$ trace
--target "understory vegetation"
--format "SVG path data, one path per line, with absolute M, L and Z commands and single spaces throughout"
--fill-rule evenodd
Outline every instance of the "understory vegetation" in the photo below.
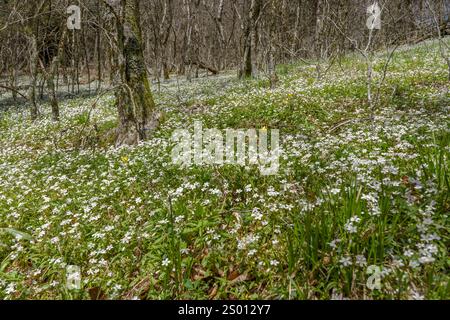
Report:
M 189 82 L 180 80 L 161 84 L 161 89 L 154 88 L 156 105 L 162 115 L 160 128 L 146 141 L 132 147 L 115 147 L 113 133 L 118 124 L 113 92 L 106 91 L 94 97 L 68 100 L 60 103 L 61 122 L 52 122 L 50 105 L 42 107 L 42 117 L 31 123 L 28 113 L 12 107 L 0 115 L 0 299 L 449 299 L 449 198 L 450 112 L 447 65 L 440 55 L 438 41 L 427 41 L 413 47 L 402 47 L 393 54 L 385 80 L 381 82 L 388 54 L 376 53 L 374 64 L 374 85 L 377 96 L 373 122 L 367 99 L 366 61 L 353 54 L 321 67 L 328 72 L 317 78 L 315 61 L 278 66 L 279 81 L 273 90 L 268 79 L 240 81 L 231 73 Z M 265 176 L 254 166 L 176 166 L 171 162 L 172 130 L 192 127 L 197 119 L 207 128 L 280 129 L 282 151 L 278 175 Z M 65 285 L 67 265 L 80 266 L 82 278 L 82 290 L 68 290 Z M 381 288 L 372 290 L 366 285 L 377 267 Z

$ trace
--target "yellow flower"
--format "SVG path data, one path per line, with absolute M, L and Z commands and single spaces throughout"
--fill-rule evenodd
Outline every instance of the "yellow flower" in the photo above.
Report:
M 129 159 L 127 156 L 122 156 L 124 157 L 121 157 L 122 162 L 124 163 L 128 163 Z

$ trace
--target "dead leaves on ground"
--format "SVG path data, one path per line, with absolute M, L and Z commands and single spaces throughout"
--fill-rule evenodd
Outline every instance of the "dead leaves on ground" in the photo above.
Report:
M 256 279 L 246 271 L 242 272 L 239 267 L 231 266 L 226 271 L 222 270 L 218 270 L 212 273 L 210 270 L 204 270 L 201 265 L 197 265 L 192 268 L 191 280 L 196 282 L 200 281 L 202 282 L 206 282 L 210 288 L 208 292 L 208 298 L 212 300 L 220 297 L 218 297 L 219 291 L 226 292 L 233 286 L 249 281 Z

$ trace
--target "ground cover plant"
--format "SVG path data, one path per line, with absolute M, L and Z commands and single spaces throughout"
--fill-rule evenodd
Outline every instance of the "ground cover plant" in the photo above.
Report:
M 371 121 L 367 102 L 365 61 L 356 54 L 344 56 L 321 77 L 316 77 L 316 66 L 303 61 L 278 67 L 279 81 L 274 89 L 266 78 L 238 81 L 233 72 L 192 82 L 183 80 L 164 83 L 153 93 L 162 123 L 151 137 L 135 146 L 115 146 L 111 135 L 118 123 L 113 92 L 107 91 L 98 96 L 67 100 L 60 103 L 60 122 L 53 122 L 50 103 L 42 108 L 42 117 L 31 123 L 27 113 L 17 111 L 13 106 L 0 114 L 0 299 L 449 299 L 449 197 L 450 111 L 447 66 L 440 53 L 437 40 L 398 48 L 387 68 L 388 76 L 378 88 L 381 94 Z M 206 128 L 235 128 L 279 129 L 281 133 L 280 169 L 276 175 L 265 176 L 254 166 L 217 165 L 180 167 L 171 163 L 172 131 L 178 128 L 193 130 L 194 121 L 202 121 Z M 82 280 L 80 291 L 66 288 L 66 269 L 68 265 L 80 266 Z M 374 81 L 380 83 L 388 54 L 379 51 L 374 58 Z

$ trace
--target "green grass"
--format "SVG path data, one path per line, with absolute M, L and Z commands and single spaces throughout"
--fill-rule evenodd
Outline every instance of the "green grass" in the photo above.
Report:
M 394 56 L 375 111 L 375 123 L 364 120 L 370 113 L 367 105 L 364 61 L 353 54 L 344 58 L 319 79 L 315 77 L 315 67 L 300 63 L 278 66 L 280 81 L 273 91 L 265 79 L 237 81 L 232 74 L 197 82 L 165 85 L 155 97 L 166 119 L 152 139 L 135 147 L 114 148 L 108 134 L 117 123 L 112 94 L 101 97 L 90 118 L 88 114 L 95 99 L 76 99 L 61 106 L 61 123 L 50 122 L 50 106 L 43 106 L 44 116 L 34 124 L 13 110 L 0 116 L 0 299 L 380 299 L 449 299 L 449 179 L 450 125 L 447 73 L 436 42 L 427 42 L 418 46 L 401 48 Z M 205 128 L 280 128 L 283 150 L 279 174 L 264 177 L 256 167 L 220 166 L 195 166 L 180 168 L 171 163 L 171 133 L 176 128 L 192 128 L 195 120 L 202 120 Z M 80 266 L 82 274 L 82 290 L 67 290 L 66 285 L 66 265 Z M 381 267 L 381 290 L 371 290 L 366 286 L 369 266 Z M 380 79 L 386 55 L 379 53 L 375 60 L 376 82 Z

